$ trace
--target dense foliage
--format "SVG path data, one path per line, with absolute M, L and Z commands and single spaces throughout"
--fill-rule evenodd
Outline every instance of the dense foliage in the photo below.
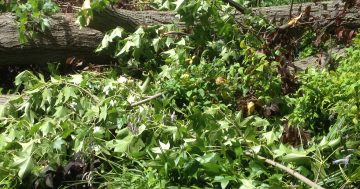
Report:
M 19 40 L 23 43 L 27 42 L 29 38 L 36 37 L 37 31 L 44 32 L 49 28 L 49 20 L 46 16 L 57 12 L 59 9 L 58 5 L 51 0 L 29 0 L 24 2 L 22 1 L 10 1 L 0 0 L 0 12 L 4 12 L 8 11 L 15 12 L 18 18 L 19 26 Z
M 42 75 L 25 71 L 17 76 L 15 83 L 22 91 L 21 95 L 15 97 L 0 109 L 0 187 L 5 188 L 22 188 L 31 186 L 37 188 L 75 187 L 80 188 L 240 188 L 308 188 L 305 184 L 276 167 L 270 166 L 256 156 L 260 155 L 275 160 L 298 172 L 326 188 L 354 187 L 359 185 L 360 174 L 359 161 L 359 96 L 360 38 L 356 39 L 344 58 L 338 57 L 338 68 L 331 70 L 310 69 L 300 74 L 291 88 L 298 92 L 292 93 L 282 73 L 280 63 L 270 55 L 257 51 L 266 43 L 253 32 L 265 28 L 272 30 L 273 26 L 261 17 L 249 16 L 244 23 L 250 32 L 240 30 L 233 16 L 234 9 L 221 1 L 199 0 L 177 0 L 174 5 L 167 1 L 156 2 L 164 8 L 174 9 L 185 23 L 185 30 L 172 25 L 141 27 L 133 33 L 127 33 L 120 27 L 107 33 L 96 51 L 110 55 L 118 60 L 118 64 L 101 73 L 84 71 L 68 76 L 61 76 L 51 72 L 51 79 L 46 81 Z M 93 12 L 112 2 L 103 0 L 82 8 L 78 21 L 85 26 L 90 20 Z M 37 8 L 28 0 L 28 10 L 49 10 L 45 6 L 48 1 Z M 156 93 L 158 97 L 141 103 Z M 38 17 L 44 23 L 46 18 Z

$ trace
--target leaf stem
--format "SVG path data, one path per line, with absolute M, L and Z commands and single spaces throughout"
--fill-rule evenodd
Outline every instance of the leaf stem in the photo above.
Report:
M 77 88 L 81 90 L 80 91 L 84 92 L 85 93 L 90 97 L 96 102 L 99 103 L 99 100 L 97 96 L 96 96 L 86 89 L 82 88 L 81 86 L 66 82 L 65 85 L 69 85 Z

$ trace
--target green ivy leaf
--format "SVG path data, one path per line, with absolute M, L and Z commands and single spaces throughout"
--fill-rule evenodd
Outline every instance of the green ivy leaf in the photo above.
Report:
M 48 19 L 47 18 L 43 18 L 45 19 L 42 19 L 40 23 L 41 23 L 41 29 L 44 33 L 46 30 L 46 29 L 50 28 L 50 24 Z
M 252 179 L 241 179 L 242 185 L 240 188 L 241 189 L 255 189 L 257 188 Z
M 263 136 L 266 140 L 267 145 L 274 144 L 272 143 L 278 139 L 276 135 L 274 130 L 271 130 L 271 131 L 264 133 Z
M 31 141 L 27 143 L 21 143 L 22 149 L 22 151 L 18 153 L 19 154 L 14 156 L 13 166 L 17 167 L 19 169 L 18 174 L 19 177 L 22 178 L 28 173 L 30 172 L 34 165 L 32 158 L 32 154 L 34 146 L 34 141 Z
M 213 183 L 220 182 L 221 186 L 222 189 L 225 189 L 229 183 L 230 181 L 234 181 L 237 180 L 233 177 L 229 176 L 215 176 L 213 182 Z
M 96 52 L 98 52 L 102 51 L 108 47 L 110 43 L 114 41 L 115 39 L 119 38 L 123 38 L 124 36 L 124 29 L 119 27 L 115 28 L 110 34 L 106 34 L 103 39 L 100 45 L 96 50 Z
M 176 11 L 177 11 L 181 8 L 185 1 L 186 0 L 175 0 L 177 1 L 173 3 L 176 5 L 175 10 Z
M 55 108 L 56 112 L 55 111 L 54 117 L 59 118 L 63 118 L 67 117 L 70 113 L 70 110 L 67 108 L 63 106 L 60 106 Z
M 14 166 L 19 168 L 18 175 L 21 178 L 25 177 L 23 176 L 30 172 L 34 165 L 33 161 L 31 157 L 31 155 L 23 154 L 18 155 L 20 156 L 15 156 L 14 158 L 14 162 L 13 164 Z
M 120 50 L 120 52 L 115 55 L 117 57 L 125 53 L 125 52 L 129 52 L 131 47 L 134 47 L 135 45 L 135 43 L 131 41 L 127 41 L 123 48 Z
M 63 138 L 57 137 L 54 142 L 53 144 L 53 148 L 57 150 L 61 150 L 62 149 L 62 145 L 65 145 L 66 143 L 67 142 L 62 139 Z
M 159 48 L 159 44 L 161 40 L 161 38 L 155 38 L 154 40 L 153 38 L 152 44 L 154 48 L 155 52 L 158 52 Z
M 107 109 L 108 109 L 107 105 L 105 105 L 100 108 L 99 121 L 105 121 L 107 117 L 108 113 Z
M 42 132 L 44 137 L 46 137 L 49 133 L 53 133 L 54 125 L 51 119 L 46 119 L 41 125 L 39 128 Z
M 190 160 L 190 161 L 185 163 L 184 170 L 184 175 L 187 176 L 191 176 L 195 174 L 196 174 L 197 171 L 200 167 L 200 163 L 196 160 Z
M 123 153 L 128 151 L 131 144 L 134 138 L 134 136 L 133 135 L 129 135 L 124 138 L 120 140 L 115 140 L 114 143 L 114 152 L 116 152 Z
M 63 91 L 64 97 L 64 103 L 68 101 L 70 97 L 76 98 L 77 97 L 76 93 L 76 89 L 73 87 L 64 87 Z
M 72 79 L 70 81 L 73 83 L 78 85 L 81 84 L 82 80 L 83 82 L 83 76 L 80 74 L 74 74 L 76 75 L 71 75 Z

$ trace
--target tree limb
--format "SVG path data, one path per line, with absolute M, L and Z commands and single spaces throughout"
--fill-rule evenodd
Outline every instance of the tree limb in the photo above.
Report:
M 306 177 L 300 174 L 300 173 L 285 166 L 272 160 L 266 158 L 258 155 L 255 155 L 249 152 L 246 152 L 246 155 L 252 156 L 260 160 L 262 160 L 267 163 L 276 167 L 286 172 L 300 180 L 309 186 L 316 189 L 326 189 L 312 181 Z
M 158 93 L 145 99 L 131 104 L 130 106 L 133 107 L 138 106 L 150 101 L 159 97 L 163 95 L 165 93 Z
M 69 57 L 76 57 L 94 63 L 104 63 L 109 62 L 111 58 L 104 55 L 100 56 L 93 52 L 100 43 L 105 32 L 120 26 L 129 32 L 133 32 L 140 26 L 160 25 L 174 23 L 181 27 L 184 24 L 176 17 L 176 13 L 172 12 L 152 11 L 133 11 L 108 8 L 103 11 L 94 13 L 94 18 L 89 27 L 81 29 L 73 22 L 77 19 L 75 14 L 64 14 L 60 13 L 55 15 L 50 18 L 50 29 L 44 33 L 40 33 L 38 37 L 26 44 L 20 44 L 18 37 L 18 28 L 15 15 L 11 14 L 0 14 L 0 65 L 37 64 L 44 64 L 50 62 L 64 62 Z M 332 1 L 327 1 L 316 4 L 312 3 L 304 3 L 303 7 L 311 6 L 311 16 L 316 17 L 320 25 L 326 22 L 329 17 L 332 18 L 336 10 L 342 9 L 343 4 L 336 4 Z M 277 25 L 285 24 L 288 28 L 289 5 L 282 6 L 251 8 L 252 14 L 263 15 L 270 20 L 274 20 Z M 359 8 L 348 9 L 345 16 L 336 20 L 337 22 L 330 26 L 325 26 L 330 30 L 336 27 L 342 26 L 352 29 L 360 28 L 360 13 Z M 237 20 L 243 19 L 243 14 L 238 12 L 235 16 Z M 293 4 L 294 10 L 299 9 L 300 4 Z
M 225 2 L 232 6 L 233 7 L 241 13 L 244 14 L 246 13 L 247 9 L 238 3 L 234 2 L 236 1 L 230 0 L 223 0 L 223 2 Z

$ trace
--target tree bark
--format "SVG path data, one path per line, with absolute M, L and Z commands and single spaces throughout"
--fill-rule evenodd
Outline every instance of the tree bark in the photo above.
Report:
M 345 48 L 331 48 L 333 49 L 329 49 L 328 52 L 324 52 L 324 53 L 320 55 L 323 57 L 312 56 L 302 59 L 294 61 L 292 64 L 294 65 L 294 68 L 290 67 L 290 70 L 293 71 L 304 71 L 309 68 L 318 68 L 322 69 L 330 65 L 327 65 L 333 63 L 335 56 L 346 56 L 346 52 Z M 321 59 L 323 60 L 319 62 L 319 59 Z
M 11 14 L 0 14 L 0 65 L 42 64 L 47 62 L 51 62 L 55 61 L 60 62 L 65 62 L 66 59 L 74 56 L 80 59 L 83 58 L 91 61 L 95 63 L 104 63 L 110 57 L 95 55 L 94 50 L 102 40 L 103 33 L 95 29 L 87 28 L 80 29 L 74 23 L 75 16 L 72 14 L 58 14 L 51 17 L 50 22 L 51 27 L 49 31 L 40 34 L 34 39 L 25 44 L 20 44 L 18 36 L 18 29 L 15 16 Z
M 80 29 L 74 22 L 77 15 L 60 13 L 50 17 L 50 29 L 44 33 L 40 33 L 37 37 L 26 44 L 20 44 L 18 37 L 18 30 L 15 16 L 11 14 L 0 14 L 0 65 L 37 64 L 43 64 L 49 62 L 63 62 L 68 58 L 74 56 L 95 63 L 107 63 L 110 57 L 95 54 L 94 51 L 102 39 L 104 32 L 119 26 L 130 32 L 134 31 L 140 26 L 156 25 L 174 23 L 183 26 L 174 12 L 144 11 L 132 11 L 108 8 L 103 11 L 95 13 L 95 16 L 89 27 Z M 322 2 L 316 5 L 313 3 L 308 3 L 301 5 L 294 5 L 292 12 L 294 13 L 293 17 L 298 16 L 307 6 L 311 6 L 311 16 L 319 19 L 318 24 L 322 24 L 321 22 L 333 17 L 341 11 L 343 6 L 335 3 L 330 1 L 326 2 Z M 265 7 L 252 9 L 253 14 L 261 14 L 279 26 L 286 24 L 289 19 L 290 6 L 286 6 Z M 342 19 L 341 25 L 350 28 L 360 28 L 360 11 L 356 7 L 347 11 L 347 13 Z M 314 66 L 317 58 L 311 57 L 306 59 L 295 61 L 294 64 L 297 70 L 303 70 L 310 66 Z M 4 95 L 0 95 L 0 106 L 8 101 L 9 96 Z M 242 20 L 242 15 L 236 12 L 236 18 Z
M 140 26 L 162 25 L 174 23 L 180 26 L 184 25 L 176 17 L 176 12 L 162 11 L 132 11 L 121 9 L 115 9 L 108 7 L 102 11 L 94 13 L 94 18 L 90 23 L 89 27 L 104 32 L 108 31 L 119 26 L 123 28 L 129 32 L 133 32 Z
M 324 1 L 324 2 L 299 4 L 294 4 L 291 11 L 292 13 L 292 17 L 298 17 L 302 11 L 303 13 L 307 7 L 310 7 L 310 16 L 316 18 L 317 18 L 318 22 L 324 22 L 329 19 L 335 18 L 337 14 L 342 12 L 344 9 L 344 4 L 336 1 Z M 291 5 L 284 5 L 282 6 L 256 8 L 252 10 L 257 14 L 261 14 L 263 15 L 274 23 L 282 25 L 286 23 L 290 20 L 289 16 L 290 10 Z M 340 25 L 352 28 L 358 28 L 360 25 L 360 14 L 359 7 L 355 7 L 346 10 L 346 15 L 338 21 L 342 21 Z
M 120 26 L 130 32 L 134 31 L 140 26 L 158 25 L 171 23 L 175 23 L 182 27 L 184 25 L 179 20 L 174 12 L 148 11 L 133 11 L 107 8 L 103 11 L 94 13 L 94 18 L 89 27 L 80 29 L 74 22 L 77 15 L 60 13 L 55 15 L 50 18 L 50 22 L 51 28 L 26 44 L 20 44 L 18 38 L 18 30 L 15 16 L 10 14 L 0 14 L 0 65 L 35 64 L 42 64 L 50 62 L 63 62 L 68 58 L 73 56 L 94 63 L 106 63 L 111 57 L 96 55 L 94 51 L 100 42 L 105 32 L 118 26 Z M 313 3 L 307 3 L 300 5 L 293 5 L 293 12 L 295 16 L 299 15 L 298 10 L 303 11 L 307 6 L 311 6 L 311 16 L 320 18 L 318 23 L 321 27 L 322 21 L 334 17 L 332 16 L 342 10 L 343 5 L 334 3 L 332 0 L 326 2 L 322 2 L 317 5 Z M 265 7 L 252 9 L 253 14 L 261 14 L 279 26 L 287 23 L 289 19 L 290 4 L 285 6 Z M 355 8 L 347 11 L 346 16 L 341 18 L 345 21 L 340 24 L 352 28 L 360 28 L 360 10 Z M 235 12 L 237 19 L 242 20 L 242 14 Z
M 173 23 L 183 26 L 183 23 L 179 22 L 179 19 L 174 16 L 177 15 L 173 12 L 149 11 L 132 11 L 108 8 L 100 12 L 96 12 L 94 15 L 94 19 L 90 25 L 90 27 L 101 31 L 107 31 L 118 26 L 122 27 L 129 32 L 135 31 L 139 26 L 158 25 Z M 317 24 L 325 23 L 326 20 L 333 18 L 344 9 L 344 3 L 337 3 L 333 1 L 325 1 L 323 2 L 313 3 L 295 4 L 292 8 L 293 17 L 300 15 L 300 13 L 304 11 L 306 7 L 310 7 L 310 16 L 316 18 L 320 23 Z M 256 15 L 262 15 L 273 23 L 279 26 L 279 27 L 285 24 L 290 20 L 289 15 L 291 5 L 282 5 L 284 6 L 263 7 L 250 9 Z M 355 7 L 346 11 L 346 15 L 337 21 L 342 23 L 338 26 L 345 26 L 349 28 L 360 28 L 360 9 Z M 238 20 L 242 20 L 243 16 L 240 12 L 236 12 L 235 15 Z

